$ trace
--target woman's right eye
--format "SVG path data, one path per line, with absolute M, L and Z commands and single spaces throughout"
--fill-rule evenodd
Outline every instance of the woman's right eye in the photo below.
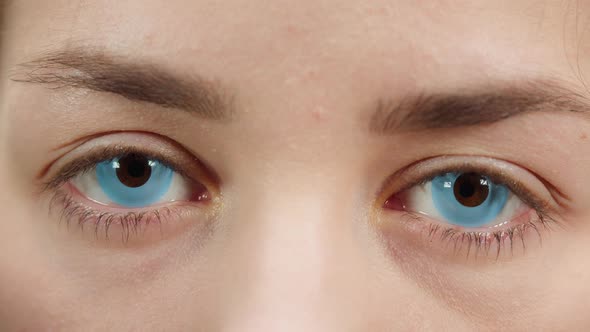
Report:
M 120 237 L 124 243 L 141 244 L 155 243 L 165 237 L 177 234 L 186 227 L 203 230 L 215 220 L 220 202 L 219 179 L 215 172 L 193 153 L 176 142 L 154 134 L 139 132 L 119 132 L 90 138 L 75 147 L 47 167 L 48 178 L 42 183 L 50 214 L 59 220 L 59 224 L 71 225 L 76 224 L 81 227 L 67 229 L 78 229 L 83 239 L 88 234 L 100 241 Z
M 186 178 L 161 161 L 138 153 L 130 153 L 119 157 L 99 162 L 95 166 L 73 178 L 70 183 L 77 191 L 88 199 L 99 204 L 122 209 L 138 209 L 178 201 L 205 201 L 208 197 L 208 192 L 204 186 Z

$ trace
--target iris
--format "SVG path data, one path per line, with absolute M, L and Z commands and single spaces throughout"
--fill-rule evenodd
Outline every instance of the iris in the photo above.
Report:
M 113 203 L 125 207 L 145 207 L 153 204 L 159 201 L 169 190 L 173 180 L 174 172 L 172 169 L 162 164 L 158 161 L 149 159 L 144 156 L 136 154 L 131 154 L 99 163 L 96 167 L 96 174 L 98 183 L 102 190 Z
M 432 199 L 435 207 L 442 216 L 449 222 L 453 224 L 465 227 L 478 227 L 483 226 L 497 218 L 505 206 L 510 192 L 508 188 L 503 185 L 495 183 L 485 176 L 475 173 L 446 173 L 436 177 L 432 181 Z

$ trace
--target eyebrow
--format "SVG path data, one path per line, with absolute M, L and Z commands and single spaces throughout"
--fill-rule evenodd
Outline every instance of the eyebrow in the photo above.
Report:
M 154 64 L 131 61 L 127 58 L 96 51 L 75 48 L 47 53 L 36 59 L 19 65 L 11 77 L 12 81 L 29 83 L 46 84 L 56 89 L 71 87 L 115 94 L 133 101 L 145 102 L 167 108 L 179 109 L 208 119 L 227 120 L 232 118 L 233 96 L 217 82 L 204 79 L 195 75 L 189 77 L 176 75 Z M 587 112 L 590 102 L 586 97 L 554 81 L 546 80 L 533 80 L 467 93 L 449 93 L 421 94 L 407 97 L 399 101 L 380 99 L 369 122 L 370 132 L 385 135 L 407 130 L 445 129 L 489 124 L 526 113 L 540 111 L 561 111 L 578 113 Z
M 473 92 L 457 93 L 422 94 L 405 98 L 397 102 L 385 99 L 379 100 L 376 108 L 370 119 L 369 130 L 374 133 L 387 135 L 402 131 L 414 130 L 445 129 L 489 124 L 530 112 L 548 112 L 587 113 L 590 106 L 590 102 L 585 96 L 554 81 L 546 80 L 532 80 L 530 81 L 509 83 L 504 86 L 481 89 L 474 89 Z
M 90 50 L 70 49 L 47 53 L 37 59 L 18 65 L 11 76 L 11 81 L 29 83 L 46 84 L 55 89 L 70 87 L 115 94 L 132 101 L 154 104 L 164 108 L 177 109 L 209 119 L 218 120 L 228 120 L 231 116 L 232 97 L 230 93 L 221 87 L 218 82 L 206 80 L 195 75 L 191 76 L 183 76 L 177 75 L 154 64 L 132 61 L 128 58 Z

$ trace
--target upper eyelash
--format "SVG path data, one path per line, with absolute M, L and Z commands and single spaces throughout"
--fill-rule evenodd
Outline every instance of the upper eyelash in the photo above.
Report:
M 60 169 L 57 176 L 44 183 L 43 184 L 43 191 L 57 188 L 73 178 L 91 170 L 99 163 L 107 160 L 111 160 L 120 157 L 133 153 L 142 155 L 149 159 L 157 160 L 174 171 L 186 177 L 186 173 L 182 168 L 172 161 L 165 158 L 146 149 L 128 146 L 110 146 L 108 147 L 98 147 L 90 151 L 87 155 L 68 164 Z

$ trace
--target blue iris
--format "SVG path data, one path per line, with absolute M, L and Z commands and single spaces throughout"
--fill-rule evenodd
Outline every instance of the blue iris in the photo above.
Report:
M 105 194 L 115 204 L 126 207 L 145 207 L 153 204 L 157 202 L 167 193 L 170 188 L 174 174 L 173 170 L 157 161 L 148 159 L 137 155 L 130 155 L 99 163 L 96 167 L 96 175 L 98 183 Z
M 505 206 L 509 195 L 509 190 L 506 186 L 494 183 L 486 177 L 471 173 L 467 174 L 463 173 L 447 173 L 436 177 L 431 181 L 432 187 L 432 198 L 435 207 L 444 218 L 449 222 L 453 224 L 465 227 L 480 227 L 494 220 L 498 216 Z

